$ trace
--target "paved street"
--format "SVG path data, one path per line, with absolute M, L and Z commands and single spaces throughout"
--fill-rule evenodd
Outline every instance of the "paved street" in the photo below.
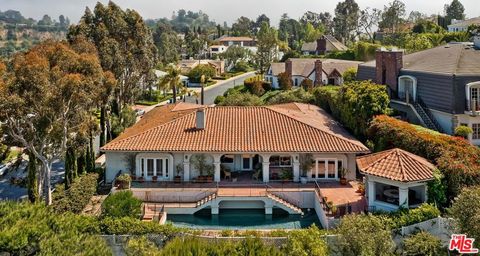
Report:
M 209 87 L 205 88 L 205 100 L 204 104 L 209 105 L 214 104 L 214 102 L 215 98 L 219 95 L 221 95 L 230 88 L 232 88 L 235 86 L 243 84 L 244 80 L 250 77 L 252 77 L 256 74 L 254 72 L 250 72 L 245 74 L 244 74 L 234 79 L 223 81 L 221 81 L 216 84 Z M 195 97 L 187 97 L 186 102 L 195 103 L 196 103 L 196 101 Z M 192 89 L 200 91 L 200 88 L 194 88 Z M 200 104 L 200 97 L 198 100 Z

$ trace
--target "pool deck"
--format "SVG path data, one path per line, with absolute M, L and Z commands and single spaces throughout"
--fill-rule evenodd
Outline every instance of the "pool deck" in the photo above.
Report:
M 311 192 L 315 191 L 315 183 L 309 183 L 305 184 L 289 182 L 272 182 L 267 185 L 263 183 L 238 183 L 226 182 L 214 183 L 184 183 L 162 182 L 141 182 L 143 183 L 133 182 L 131 190 L 166 191 L 209 191 L 216 192 L 218 197 L 259 197 L 266 196 L 267 191 L 284 192 Z M 365 210 L 367 204 L 364 196 L 357 192 L 360 183 L 356 181 L 351 181 L 346 185 L 342 185 L 338 182 L 318 182 L 322 195 L 328 199 L 326 201 L 331 202 L 336 206 L 345 206 L 347 205 L 351 207 L 352 212 L 361 212 Z M 171 203 L 155 203 L 164 205 L 166 208 L 173 207 L 188 208 L 196 206 L 197 202 L 183 202 Z

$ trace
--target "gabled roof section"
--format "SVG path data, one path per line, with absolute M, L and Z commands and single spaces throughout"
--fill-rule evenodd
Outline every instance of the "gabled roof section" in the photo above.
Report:
M 273 153 L 278 152 L 336 152 L 367 153 L 369 149 L 352 137 L 342 128 L 332 121 L 331 117 L 318 107 L 311 105 L 293 103 L 280 105 L 250 107 L 226 106 L 205 108 L 206 125 L 205 129 L 199 130 L 195 129 L 196 110 L 205 106 L 192 107 L 179 107 L 163 106 L 155 113 L 147 115 L 143 118 L 144 123 L 139 126 L 140 122 L 135 125 L 127 131 L 128 135 L 123 135 L 103 147 L 103 151 L 152 151 L 175 152 L 265 152 Z M 155 124 L 150 124 L 150 119 L 159 119 Z M 167 114 L 169 111 L 177 114 Z M 163 115 L 160 118 L 156 115 Z M 169 115 L 170 119 L 165 118 Z
M 433 171 L 436 167 L 423 158 L 409 152 L 397 148 L 365 156 L 357 157 L 357 164 L 361 173 L 380 177 L 396 181 L 405 182 L 414 182 L 432 180 L 433 178 Z

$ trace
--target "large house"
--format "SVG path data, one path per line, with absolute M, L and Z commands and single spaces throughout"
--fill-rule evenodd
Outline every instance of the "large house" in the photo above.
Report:
M 369 151 L 364 145 L 350 135 L 323 110 L 315 106 L 297 103 L 256 107 L 208 107 L 194 104 L 178 103 L 155 108 L 144 116 L 139 122 L 102 148 L 106 155 L 106 182 L 111 182 L 119 171 L 131 173 L 150 181 L 155 176 L 160 180 L 173 181 L 174 177 L 180 175 L 184 181 L 194 181 L 202 174 L 194 168 L 191 162 L 195 155 L 205 155 L 208 163 L 214 165 L 213 176 L 216 182 L 223 181 L 221 169 L 225 168 L 232 172 L 255 174 L 258 180 L 265 182 L 282 179 L 286 171 L 294 181 L 299 181 L 301 176 L 299 159 L 302 154 L 311 154 L 316 166 L 304 174 L 310 180 L 338 180 L 340 176 L 339 171 L 343 168 L 351 170 L 348 179 L 354 180 L 356 171 L 355 158 L 358 154 L 363 154 Z M 124 159 L 133 154 L 135 160 L 134 166 Z M 177 169 L 182 169 L 181 174 L 177 173 Z
M 334 37 L 330 35 L 323 35 L 318 39 L 314 42 L 308 42 L 303 44 L 301 50 L 301 52 L 305 55 L 322 55 L 326 54 L 330 52 L 340 51 L 344 51 L 348 50 L 348 48 Z
M 218 39 L 218 40 L 221 44 L 228 47 L 234 45 L 244 47 L 256 47 L 256 42 L 253 38 L 247 37 L 241 37 L 227 36 L 223 36 Z
M 473 18 L 465 20 L 457 20 L 453 19 L 451 24 L 449 25 L 448 26 L 448 31 L 451 32 L 463 32 L 468 31 L 468 27 L 472 25 L 475 25 L 480 26 L 480 17 L 475 17 L 477 18 Z
M 381 84 L 386 84 L 391 98 L 391 107 L 397 110 L 407 120 L 447 134 L 453 134 L 456 127 L 462 125 L 471 127 L 474 132 L 467 137 L 473 144 L 480 145 L 480 49 L 480 37 L 476 36 L 475 43 L 453 43 L 406 55 L 401 50 L 380 50 L 376 52 L 376 59 L 359 65 L 357 78 L 361 80 L 371 80 Z
M 300 86 L 300 85 L 304 79 L 310 79 L 316 86 L 321 85 L 339 85 L 343 84 L 343 73 L 348 69 L 355 68 L 363 62 L 345 60 L 331 59 L 298 58 L 292 58 L 282 63 L 272 63 L 265 76 L 265 80 L 271 82 L 273 88 L 279 88 L 278 79 L 278 74 L 285 72 L 292 78 L 292 82 L 294 86 Z
M 181 60 L 177 65 L 177 66 L 180 70 L 182 74 L 187 74 L 198 65 L 208 65 L 214 68 L 216 73 L 215 75 L 219 75 L 224 73 L 225 71 L 225 64 L 224 60 L 219 60 L 204 59 L 200 60 Z

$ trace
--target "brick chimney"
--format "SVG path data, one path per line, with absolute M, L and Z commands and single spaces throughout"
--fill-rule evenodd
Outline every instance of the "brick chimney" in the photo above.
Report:
M 205 109 L 198 109 L 196 112 L 195 122 L 196 126 L 196 129 L 202 130 L 205 129 L 206 123 L 206 116 Z
M 403 66 L 403 50 L 391 49 L 393 50 L 386 50 L 382 48 L 382 49 L 376 51 L 375 57 L 376 61 L 376 83 L 385 85 L 389 85 L 388 86 L 391 92 L 397 92 L 397 86 L 398 78 L 400 71 Z
M 322 38 L 317 39 L 317 49 L 316 47 L 317 54 L 322 55 L 326 53 L 327 49 L 326 44 L 327 46 L 326 40 L 324 36 L 320 37 Z
M 285 61 L 285 72 L 290 76 L 288 77 L 292 77 L 293 71 L 293 64 L 291 60 L 289 59 Z
M 319 86 L 323 84 L 322 77 L 323 70 L 322 65 L 322 61 L 320 60 L 316 60 L 314 65 L 315 79 L 314 84 L 315 86 Z

